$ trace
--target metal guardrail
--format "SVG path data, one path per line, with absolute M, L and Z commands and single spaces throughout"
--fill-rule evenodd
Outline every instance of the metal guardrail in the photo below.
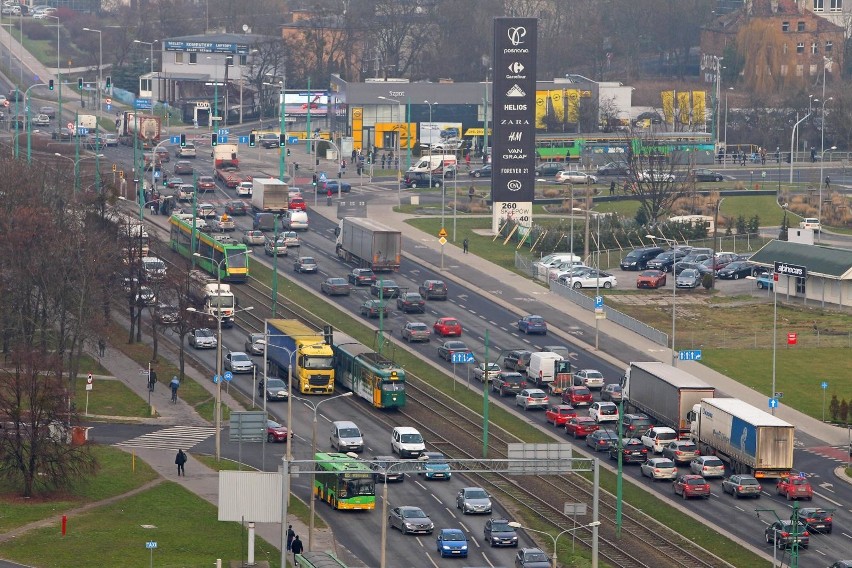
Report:
M 648 339 L 664 347 L 668 347 L 669 341 L 668 335 L 648 325 L 609 306 L 604 306 L 604 312 L 607 319 Z M 555 282 L 550 282 L 550 290 L 574 303 L 587 311 L 594 312 L 594 299 L 565 285 Z

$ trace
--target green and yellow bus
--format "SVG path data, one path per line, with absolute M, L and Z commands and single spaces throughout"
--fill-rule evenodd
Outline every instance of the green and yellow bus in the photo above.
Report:
M 189 260 L 194 260 L 195 264 L 215 277 L 220 277 L 223 282 L 230 282 L 241 283 L 247 281 L 249 274 L 249 249 L 245 244 L 217 239 L 196 229 L 193 249 L 191 218 L 187 221 L 174 214 L 170 219 L 170 244 L 171 248 Z M 192 257 L 196 252 L 200 256 Z
M 695 152 L 707 154 L 711 164 L 715 154 L 715 146 L 710 133 L 698 132 L 655 133 L 639 137 L 631 137 L 618 133 L 572 134 L 552 133 L 536 135 L 536 157 L 540 161 L 576 162 L 585 157 L 606 157 L 605 161 L 626 161 L 629 151 L 635 155 L 650 154 L 670 155 L 677 152 Z
M 404 407 L 406 401 L 405 386 L 405 372 L 402 367 L 349 336 L 336 331 L 334 335 L 333 346 L 336 381 L 377 408 L 391 409 Z
M 373 472 L 365 463 L 357 459 L 341 453 L 316 453 L 315 457 L 317 473 L 315 474 L 314 489 L 315 497 L 329 503 L 332 508 L 344 510 L 375 510 L 375 484 Z

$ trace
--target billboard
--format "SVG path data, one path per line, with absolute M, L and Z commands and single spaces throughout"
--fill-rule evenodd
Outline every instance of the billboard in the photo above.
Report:
M 310 112 L 312 116 L 325 116 L 328 114 L 329 102 L 329 97 L 327 93 L 323 91 L 312 91 L 311 93 L 303 92 L 295 93 L 291 92 L 285 93 L 285 115 L 307 115 L 309 106 L 310 106 Z
M 529 226 L 531 222 L 530 214 L 534 195 L 535 170 L 536 74 L 537 39 L 537 18 L 494 18 L 493 94 L 492 181 L 492 194 L 495 228 L 501 219 L 512 218 L 524 226 Z
M 419 143 L 424 144 L 433 145 L 439 143 L 458 141 L 462 134 L 462 123 L 458 122 L 448 123 L 450 122 L 425 122 L 419 124 Z

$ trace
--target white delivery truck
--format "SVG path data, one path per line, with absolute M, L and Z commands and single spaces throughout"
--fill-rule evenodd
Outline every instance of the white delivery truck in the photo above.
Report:
M 451 165 L 457 165 L 457 159 L 455 155 L 449 154 L 434 154 L 422 156 L 419 161 L 408 169 L 406 173 L 423 173 L 427 174 L 431 171 L 433 175 L 443 176 L 444 168 Z
M 563 356 L 553 352 L 533 352 L 530 357 L 530 361 L 527 370 L 528 378 L 540 388 L 545 389 L 549 389 L 556 379 L 557 373 L 557 362 L 564 360 Z

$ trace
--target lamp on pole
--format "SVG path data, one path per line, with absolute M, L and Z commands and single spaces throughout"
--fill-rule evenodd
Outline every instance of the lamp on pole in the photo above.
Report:
M 833 100 L 833 96 L 826 99 L 825 94 L 826 68 L 832 59 L 824 57 L 822 94 L 821 117 L 820 131 L 821 133 L 821 146 L 819 188 L 818 217 L 820 224 L 820 230 L 822 220 L 821 216 L 822 208 L 822 194 L 824 166 L 825 142 L 825 103 L 829 100 Z M 818 236 L 821 243 L 822 229 Z M 837 149 L 833 145 L 832 150 Z
M 672 281 L 673 295 L 672 308 L 672 334 L 671 339 L 672 365 L 677 366 L 678 357 L 675 344 L 676 332 L 676 280 L 678 257 L 678 252 L 676 248 L 677 241 L 663 237 L 658 237 L 650 234 L 645 237 L 654 240 L 661 240 L 672 246 L 672 252 L 674 261 L 672 271 L 673 280 Z
M 714 143 L 718 145 L 719 139 L 719 119 L 720 115 L 719 110 L 720 95 L 721 75 L 721 67 L 720 62 L 725 58 L 717 56 L 712 56 L 715 64 L 714 68 L 715 84 L 713 102 L 713 113 L 712 136 Z
M 262 83 L 266 85 L 279 87 L 279 119 L 280 123 L 279 140 L 279 178 L 282 182 L 285 181 L 286 168 L 285 161 L 286 149 L 282 147 L 281 139 L 286 144 L 285 104 L 285 76 L 282 75 L 281 80 L 278 84 L 266 82 Z M 275 76 L 268 73 L 267 76 Z
M 723 142 L 725 150 L 725 154 L 727 154 L 727 135 L 728 113 L 728 96 L 730 92 L 734 90 L 734 87 L 728 87 L 725 93 L 725 106 L 724 121 Z
M 56 20 L 57 36 L 57 74 L 58 106 L 58 111 L 57 116 L 59 121 L 58 126 L 61 130 L 62 110 L 62 81 L 61 70 L 60 47 L 60 21 L 58 16 L 50 15 L 46 15 L 43 17 L 54 19 Z
M 293 396 L 289 397 L 288 405 L 292 404 L 292 399 L 299 400 L 305 404 L 313 411 L 312 432 L 312 447 L 311 456 L 315 456 L 317 449 L 317 415 L 319 407 L 324 403 L 335 399 L 352 396 L 354 392 L 348 392 L 323 399 L 315 403 L 303 397 Z M 312 543 L 314 526 L 315 510 L 315 503 L 316 499 L 312 496 L 310 500 L 311 501 L 308 540 L 308 546 L 307 550 L 312 550 Z M 310 490 L 313 496 L 315 473 L 311 473 Z M 290 428 L 289 422 L 287 427 Z
M 134 38 L 133 42 L 139 44 L 148 45 L 150 48 L 150 73 L 153 81 L 154 67 L 154 61 L 153 48 L 154 44 L 160 40 L 155 40 L 151 42 L 142 41 Z M 151 90 L 153 91 L 153 87 Z
M 58 153 L 54 153 L 54 156 L 68 160 L 74 165 L 74 186 L 75 192 L 79 190 L 80 182 L 80 178 L 79 165 L 82 160 L 90 159 L 102 158 L 105 156 L 103 154 L 99 154 L 94 156 L 85 156 L 76 160 L 68 156 Z M 119 196 L 119 199 L 124 199 L 124 196 Z
M 442 181 L 441 186 L 442 197 L 441 195 L 441 231 L 443 235 L 446 230 L 445 227 L 445 198 L 446 194 L 445 185 Z M 430 152 L 430 159 L 432 153 L 431 149 L 432 145 L 432 133 L 433 129 L 432 118 L 432 107 L 438 103 L 425 100 L 423 102 L 429 106 Z M 442 240 L 441 249 L 441 269 L 444 270 L 444 245 Z M 432 167 L 430 162 L 429 179 L 429 188 L 433 187 Z
M 400 167 L 399 154 L 401 150 L 401 130 L 398 130 L 397 135 L 397 175 L 398 197 L 398 205 L 401 205 L 401 171 Z M 402 113 L 401 106 L 402 102 L 398 100 L 383 96 L 379 96 L 376 98 L 397 104 L 399 117 L 401 121 Z
M 804 121 L 811 116 L 810 110 L 809 113 L 795 123 L 792 130 L 791 137 L 791 146 L 790 165 L 790 169 L 789 182 L 792 183 L 793 181 L 793 176 L 794 154 L 795 149 L 794 142 L 796 133 L 799 125 Z
M 93 29 L 85 27 L 84 26 L 83 31 L 88 31 L 98 33 L 99 37 L 99 55 L 98 78 L 97 98 L 98 102 L 97 108 L 99 112 L 102 110 L 101 101 L 102 103 L 101 90 L 103 83 L 102 78 L 103 62 L 102 39 L 102 30 Z
M 220 310 L 216 315 L 209 314 L 217 320 L 216 370 L 217 383 L 215 406 L 215 458 L 217 462 L 221 459 L 221 386 L 223 381 L 222 372 L 222 321 L 225 317 Z M 221 279 L 222 263 L 230 259 L 227 256 L 218 261 L 212 258 L 204 257 L 198 253 L 193 253 L 194 257 L 205 258 L 217 266 L 217 295 L 221 295 Z M 253 305 L 239 310 L 240 311 L 248 311 L 253 310 Z M 192 312 L 199 312 L 196 308 L 191 307 L 186 310 Z M 235 316 L 237 312 L 235 309 L 233 315 Z M 290 445 L 288 440 L 288 451 Z
M 564 535 L 581 529 L 587 529 L 597 527 L 601 525 L 601 521 L 594 521 L 584 525 L 582 525 L 561 531 L 555 536 L 548 532 L 523 526 L 521 523 L 511 521 L 507 524 L 514 528 L 533 532 L 547 536 L 552 540 L 553 544 L 552 568 L 557 568 L 557 543 L 559 538 Z

